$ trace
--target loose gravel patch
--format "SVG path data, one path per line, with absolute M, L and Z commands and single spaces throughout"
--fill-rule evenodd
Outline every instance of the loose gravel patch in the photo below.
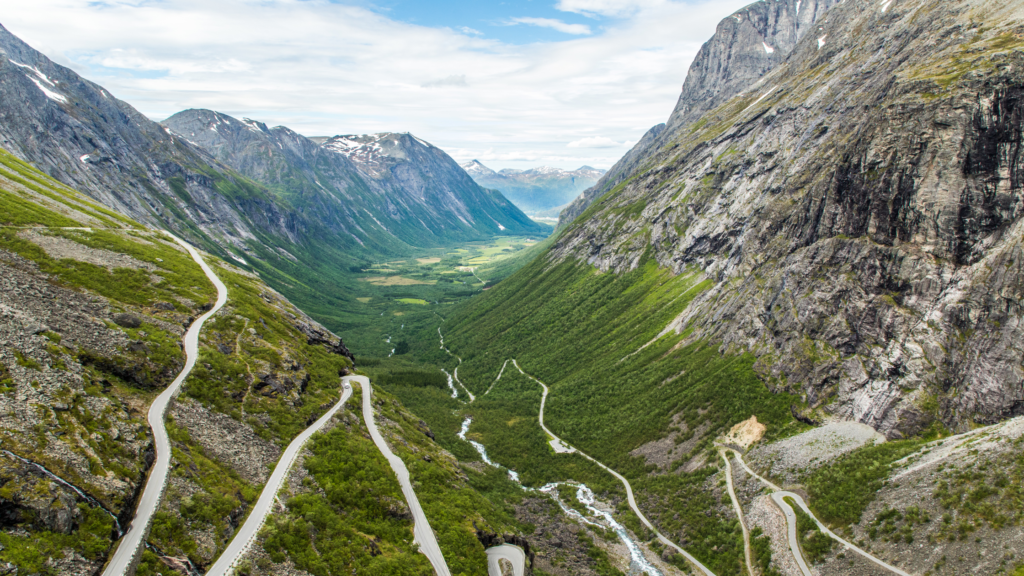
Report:
M 835 422 L 769 445 L 756 447 L 744 458 L 754 469 L 767 472 L 772 477 L 782 479 L 786 482 L 795 482 L 807 472 L 858 448 L 873 443 L 881 443 L 885 441 L 885 437 L 869 426 L 853 422 Z

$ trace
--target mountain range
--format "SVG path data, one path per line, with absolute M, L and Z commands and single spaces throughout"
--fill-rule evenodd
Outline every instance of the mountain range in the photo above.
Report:
M 605 171 L 585 166 L 572 171 L 548 167 L 540 167 L 527 170 L 507 169 L 494 171 L 476 160 L 461 165 L 464 170 L 481 186 L 499 191 L 523 211 L 535 217 L 550 217 L 556 215 L 560 210 L 601 178 Z
M 336 147 L 322 147 L 286 128 L 269 129 L 259 124 L 234 120 L 216 131 L 227 117 L 204 111 L 186 111 L 171 118 L 166 126 L 151 121 L 104 90 L 24 44 L 5 29 L 0 29 L 0 49 L 4 54 L 0 76 L 7 104 L 0 116 L 0 134 L 13 153 L 42 167 L 47 173 L 142 222 L 168 226 L 221 252 L 241 255 L 264 249 L 255 240 L 261 236 L 274 238 L 273 243 L 299 243 L 327 232 L 340 245 L 386 250 L 401 249 L 404 237 L 426 244 L 480 238 L 504 228 L 517 232 L 537 232 L 539 228 L 503 199 L 474 185 L 443 152 L 412 137 L 390 139 L 394 144 L 379 156 L 389 158 L 388 165 L 374 166 L 374 159 L 363 162 Z M 402 223 L 388 230 L 374 221 L 386 216 Z M 411 206 L 428 215 L 415 222 L 409 215 Z M 190 133 L 190 140 L 173 133 L 172 125 Z M 220 161 L 205 148 L 218 151 L 232 165 Z M 415 169 L 403 159 L 416 157 Z M 425 177 L 441 185 L 426 186 Z M 324 171 L 322 182 L 313 172 Z M 267 249 L 280 247 L 262 242 Z
M 240 120 L 209 110 L 186 110 L 161 122 L 166 129 L 213 156 L 216 160 L 274 192 L 279 198 L 349 231 L 350 238 L 364 247 L 373 242 L 380 251 L 402 244 L 421 247 L 483 237 L 498 233 L 537 233 L 539 229 L 499 195 L 477 187 L 445 152 L 409 134 L 341 135 L 317 143 L 284 127 L 268 128 L 265 124 L 248 119 Z
M 284 127 L 270 128 L 253 120 L 243 121 L 210 111 L 184 111 L 162 123 L 153 122 L 100 87 L 63 68 L 0 27 L 0 91 L 6 104 L 0 111 L 0 141 L 14 156 L 32 163 L 51 176 L 119 212 L 148 225 L 167 228 L 207 250 L 261 274 L 266 281 L 336 330 L 364 325 L 378 315 L 350 305 L 356 296 L 335 287 L 353 284 L 349 270 L 373 259 L 408 256 L 428 248 L 507 235 L 545 236 L 549 229 L 531 220 L 501 194 L 478 186 L 445 152 L 408 134 L 338 137 L 319 144 Z

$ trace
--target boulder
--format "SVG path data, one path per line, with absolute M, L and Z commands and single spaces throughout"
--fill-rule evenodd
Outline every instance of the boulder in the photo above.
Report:
M 142 319 L 137 315 L 129 313 L 121 313 L 113 315 L 112 321 L 120 327 L 133 329 L 141 327 L 142 323 Z

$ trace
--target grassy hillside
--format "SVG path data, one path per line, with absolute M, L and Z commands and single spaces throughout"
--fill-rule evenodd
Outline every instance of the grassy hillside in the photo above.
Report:
M 361 414 L 361 391 L 357 390 L 335 420 L 334 428 L 312 441 L 305 462 L 306 475 L 286 492 L 286 513 L 276 514 L 261 535 L 262 551 L 251 565 L 252 574 L 280 574 L 279 563 L 287 561 L 315 576 L 328 576 L 336 574 L 425 575 L 434 573 L 425 557 L 417 553 L 412 541 L 412 520 L 398 484 L 386 462 L 367 435 Z M 509 511 L 509 506 L 498 494 L 484 495 L 500 489 L 503 479 L 460 467 L 458 462 L 428 438 L 426 427 L 387 393 L 374 390 L 377 425 L 409 469 L 421 503 L 453 574 L 486 575 L 485 549 L 475 536 L 475 530 L 501 534 L 516 532 L 519 528 Z
M 740 574 L 743 546 L 737 523 L 715 512 L 722 502 L 706 484 L 719 467 L 711 444 L 721 432 L 753 415 L 768 426 L 768 437 L 784 436 L 803 426 L 793 420 L 789 409 L 800 400 L 786 394 L 772 394 L 753 370 L 753 358 L 720 350 L 717 344 L 673 333 L 657 338 L 662 329 L 710 284 L 698 270 L 675 276 L 646 259 L 636 270 L 625 274 L 601 274 L 586 264 L 571 262 L 552 263 L 543 255 L 489 291 L 454 309 L 444 321 L 439 317 L 406 328 L 415 331 L 412 351 L 427 371 L 432 364 L 452 371 L 458 365 L 460 379 L 478 398 L 473 404 L 461 404 L 437 386 L 396 385 L 389 388 L 438 430 L 438 441 L 459 455 L 467 452 L 455 435 L 464 416 L 474 417 L 469 436 L 485 444 L 493 460 L 516 470 L 528 486 L 569 479 L 584 481 L 613 501 L 625 495 L 612 477 L 576 455 L 554 455 L 537 421 L 541 387 L 508 364 L 494 388 L 486 395 L 506 360 L 515 358 L 526 372 L 550 385 L 544 421 L 555 434 L 630 478 L 645 512 L 666 534 L 680 542 L 718 574 Z M 668 436 L 681 448 L 661 469 L 631 451 Z M 635 517 L 622 506 L 619 517 L 640 535 L 645 532 Z M 439 347 L 438 326 L 451 353 L 462 358 L 462 364 Z

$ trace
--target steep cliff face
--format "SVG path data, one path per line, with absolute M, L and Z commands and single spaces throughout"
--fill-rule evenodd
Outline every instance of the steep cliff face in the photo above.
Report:
M 800 39 L 811 30 L 827 11 L 842 0 L 762 0 L 748 6 L 726 18 L 718 25 L 715 35 L 701 48 L 690 67 L 680 98 L 667 124 L 670 134 L 699 119 L 703 113 L 716 107 L 733 96 L 748 89 L 767 73 L 785 61 Z
M 604 178 L 568 207 L 560 216 L 560 225 L 566 225 L 580 215 L 589 204 L 634 174 L 650 151 L 662 146 L 701 118 L 704 113 L 715 108 L 734 96 L 749 89 L 766 74 L 785 61 L 799 40 L 808 33 L 829 9 L 842 0 L 760 0 L 723 19 L 712 38 L 702 46 L 690 67 L 679 99 L 667 124 L 653 127 L 631 151 L 612 168 Z
M 644 169 L 591 205 L 552 248 L 556 257 L 582 259 L 604 270 L 624 271 L 636 266 L 645 252 L 675 272 L 700 269 L 715 285 L 692 303 L 667 329 L 719 340 L 730 350 L 752 350 L 759 358 L 757 367 L 772 386 L 802 392 L 815 414 L 863 421 L 892 436 L 915 432 L 937 420 L 956 430 L 1024 413 L 1024 379 L 1020 296 L 1024 293 L 1021 152 L 1024 111 L 1024 11 L 1017 2 L 906 0 L 880 3 L 858 0 L 841 3 L 798 44 L 787 61 L 746 92 L 709 112 L 647 156 Z
M 332 229 L 345 228 L 366 249 L 393 250 L 411 246 L 432 246 L 453 241 L 476 239 L 496 233 L 538 233 L 538 227 L 505 199 L 479 188 L 444 151 L 408 134 L 386 134 L 355 136 L 337 136 L 318 143 L 284 127 L 268 128 L 265 124 L 249 119 L 238 119 L 208 110 L 187 110 L 166 119 L 163 125 L 243 175 L 265 185 L 303 213 L 314 215 Z

